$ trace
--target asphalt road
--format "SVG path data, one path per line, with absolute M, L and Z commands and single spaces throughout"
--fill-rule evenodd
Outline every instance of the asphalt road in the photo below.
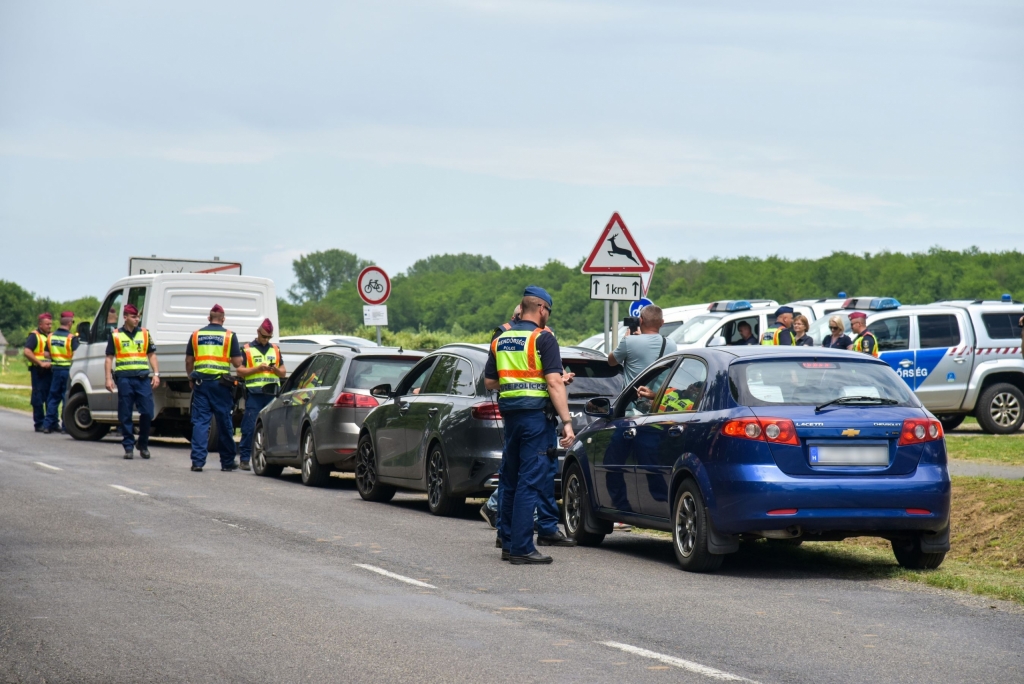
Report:
M 123 461 L 118 442 L 80 443 L 63 436 L 34 434 L 27 416 L 0 410 L 0 682 L 350 682 L 415 681 L 710 682 L 741 678 L 762 682 L 1012 682 L 1024 680 L 1024 613 L 989 600 L 892 581 L 837 579 L 814 569 L 774 569 L 730 561 L 714 575 L 685 574 L 676 567 L 669 541 L 616 532 L 598 549 L 554 549 L 552 566 L 511 566 L 500 561 L 492 531 L 470 510 L 461 518 L 434 518 L 422 496 L 400 495 L 389 505 L 361 502 L 351 480 L 335 478 L 327 489 L 303 488 L 295 474 L 267 480 L 245 472 L 221 473 L 215 463 L 202 474 L 190 473 L 187 447 L 169 442 L 153 447 L 153 460 Z

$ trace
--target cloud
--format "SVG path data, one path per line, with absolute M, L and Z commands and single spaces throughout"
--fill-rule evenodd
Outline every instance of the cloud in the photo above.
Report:
M 243 213 L 241 209 L 232 206 L 216 205 L 211 206 L 203 206 L 186 209 L 182 213 L 186 215 L 200 215 L 209 214 L 222 215 L 239 214 Z

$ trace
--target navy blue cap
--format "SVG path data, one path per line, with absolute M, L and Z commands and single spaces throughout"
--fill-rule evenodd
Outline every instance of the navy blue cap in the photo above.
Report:
M 526 287 L 523 294 L 524 297 L 530 296 L 539 298 L 547 304 L 550 309 L 554 305 L 551 297 L 547 291 L 540 287 L 531 285 Z
M 777 317 L 783 314 L 790 314 L 794 313 L 794 309 L 789 306 L 781 306 L 775 311 L 775 316 Z

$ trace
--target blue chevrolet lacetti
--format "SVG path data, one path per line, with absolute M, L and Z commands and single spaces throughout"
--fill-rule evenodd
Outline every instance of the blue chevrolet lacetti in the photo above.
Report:
M 741 539 L 765 538 L 793 545 L 806 541 L 833 541 L 860 535 L 889 539 L 899 565 L 918 569 L 938 567 L 949 548 L 950 485 L 942 427 L 887 364 L 864 354 L 820 348 L 730 347 L 688 350 L 664 357 L 647 369 L 615 399 L 594 398 L 587 405 L 587 413 L 598 419 L 582 430 L 566 453 L 563 474 L 566 534 L 582 545 L 598 545 L 616 521 L 672 532 L 676 558 L 685 571 L 711 571 L 719 568 L 725 555 L 736 551 Z

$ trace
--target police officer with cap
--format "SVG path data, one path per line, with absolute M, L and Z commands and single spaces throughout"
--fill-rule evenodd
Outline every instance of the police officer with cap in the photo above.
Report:
M 278 345 L 270 343 L 274 328 L 271 319 L 265 318 L 256 332 L 256 339 L 242 347 L 243 365 L 237 369 L 237 374 L 244 379 L 246 388 L 245 410 L 241 427 L 241 440 L 239 444 L 240 468 L 244 470 L 250 470 L 251 447 L 256 420 L 260 411 L 270 403 L 278 393 L 281 379 L 285 377 L 286 372 Z
M 544 330 L 552 309 L 552 298 L 543 288 L 530 286 L 525 289 L 521 306 L 521 320 L 493 339 L 484 373 L 486 388 L 499 391 L 498 405 L 504 420 L 505 447 L 500 476 L 502 495 L 499 531 L 502 543 L 502 557 L 517 565 L 552 563 L 552 558 L 537 551 L 534 545 L 534 512 L 539 503 L 553 497 L 552 458 L 548 452 L 557 442 L 555 415 L 562 419 L 564 434 L 560 444 L 566 448 L 575 437 L 569 412 L 565 384 L 572 379 L 564 374 L 557 340 L 552 332 Z M 540 528 L 538 542 L 542 545 L 574 545 L 555 526 L 551 529 Z
M 242 357 L 236 335 L 224 327 L 225 313 L 223 307 L 216 303 L 211 309 L 208 319 L 210 324 L 193 332 L 190 342 L 186 347 L 186 369 L 193 392 L 191 412 L 192 428 L 191 471 L 202 472 L 208 453 L 209 432 L 211 420 L 216 420 L 219 440 L 218 448 L 222 471 L 230 472 L 238 468 L 234 461 L 235 452 L 234 429 L 232 418 L 234 381 L 230 375 L 232 367 L 239 368 L 242 364 Z
M 47 336 L 46 347 L 50 358 L 52 375 L 43 432 L 48 434 L 60 428 L 61 433 L 65 431 L 59 408 L 63 402 L 69 379 L 69 373 L 74 353 L 79 345 L 79 336 L 70 332 L 74 319 L 74 312 L 65 311 L 60 314 L 60 328 Z
M 123 308 L 124 324 L 122 328 L 112 330 L 107 342 L 105 365 L 105 388 L 112 393 L 116 387 L 118 394 L 118 417 L 123 439 L 124 459 L 132 459 L 136 444 L 133 431 L 133 409 L 137 409 L 140 415 L 138 449 L 143 459 L 149 459 L 148 440 L 154 412 L 153 389 L 159 386 L 159 369 L 156 356 L 156 348 L 147 329 L 139 327 L 140 315 L 136 306 L 128 304 Z
M 794 311 L 792 307 L 786 306 L 781 306 L 775 311 L 776 326 L 766 331 L 762 337 L 761 344 L 769 346 L 791 346 L 796 344 L 794 336 L 792 332 L 792 323 Z
M 38 315 L 37 329 L 28 335 L 23 349 L 23 355 L 29 368 L 32 388 L 30 401 L 33 409 L 33 417 L 35 432 L 42 432 L 44 428 L 46 403 L 48 399 L 52 377 L 51 362 L 46 356 L 46 341 L 52 330 L 52 317 L 50 313 L 45 312 Z
M 867 330 L 866 320 L 867 316 L 864 312 L 854 311 L 849 316 L 851 327 L 855 337 L 852 344 L 849 348 L 850 350 L 869 354 L 877 358 L 879 356 L 879 352 L 877 340 L 873 334 Z

